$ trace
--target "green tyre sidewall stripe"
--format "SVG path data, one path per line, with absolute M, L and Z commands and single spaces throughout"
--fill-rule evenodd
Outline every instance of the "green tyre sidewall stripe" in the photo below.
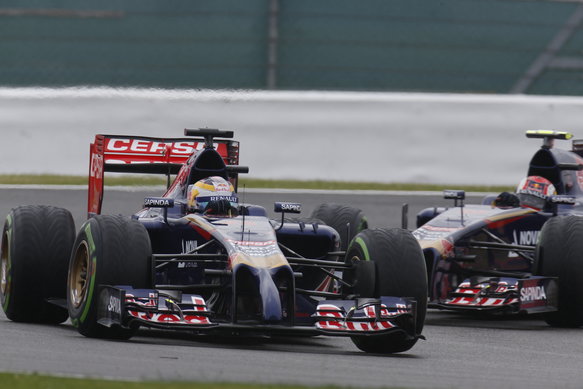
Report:
M 359 236 L 356 236 L 354 240 L 353 239 L 353 243 L 359 245 L 364 256 L 363 260 L 370 261 L 370 256 L 367 245 L 366 244 L 363 239 Z
M 360 219 L 360 224 L 359 224 L 356 232 L 358 233 L 368 228 L 368 222 L 367 218 L 363 216 L 361 220 Z
M 84 230 L 86 235 L 87 243 L 88 243 L 91 271 L 90 283 L 89 286 L 84 304 L 83 312 L 82 312 L 78 320 L 82 323 L 84 323 L 89 313 L 93 297 L 95 286 L 96 271 L 97 259 L 97 252 L 95 243 L 91 229 L 91 224 L 87 223 Z
M 79 237 L 79 242 L 75 247 L 76 251 L 84 240 L 87 245 L 89 260 L 88 268 L 89 278 L 87 281 L 89 283 L 86 292 L 85 298 L 78 310 L 70 311 L 70 318 L 74 327 L 79 327 L 86 322 L 91 315 L 91 307 L 93 299 L 93 295 L 96 285 L 97 261 L 98 249 L 95 243 L 94 232 L 96 231 L 91 229 L 92 220 L 88 220 L 83 226 L 80 233 L 84 235 Z M 75 251 L 72 255 L 71 261 L 73 261 L 76 254 Z

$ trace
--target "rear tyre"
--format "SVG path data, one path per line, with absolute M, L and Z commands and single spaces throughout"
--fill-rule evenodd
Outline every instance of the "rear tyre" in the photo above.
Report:
M 421 335 L 427 310 L 427 275 L 425 261 L 420 247 L 417 241 L 409 231 L 397 228 L 379 228 L 362 231 L 355 237 L 348 248 L 346 260 L 351 262 L 362 261 L 372 261 L 375 265 L 374 289 L 366 284 L 371 279 L 361 267 L 360 272 L 348 273 L 347 282 L 355 282 L 358 291 L 372 290 L 372 295 L 360 295 L 359 297 L 378 297 L 382 296 L 413 297 L 417 303 L 417 308 L 415 326 L 415 335 Z M 401 332 L 372 336 L 355 336 L 351 339 L 357 347 L 365 352 L 378 353 L 395 353 L 409 350 L 417 342 L 417 338 L 413 339 Z
M 68 210 L 50 206 L 23 206 L 11 210 L 6 219 L 2 235 L 0 272 L 1 276 L 0 293 L 2 306 L 7 317 L 12 321 L 57 324 L 64 322 L 69 317 L 66 309 L 48 302 L 48 298 L 65 299 L 68 261 L 75 236 L 75 228 L 73 218 Z
M 558 277 L 559 295 L 558 311 L 544 314 L 545 320 L 549 325 L 559 327 L 578 327 L 583 326 L 583 217 L 575 216 L 564 216 L 550 218 L 544 225 L 539 234 L 539 241 L 537 247 L 533 273 L 543 276 Z
M 99 215 L 85 222 L 76 238 L 69 266 L 69 276 L 67 284 L 67 300 L 70 318 L 73 324 L 83 336 L 96 338 L 127 339 L 134 335 L 137 329 L 130 329 L 117 326 L 107 327 L 98 323 L 98 299 L 101 285 L 129 285 L 135 288 L 151 288 L 151 247 L 148 234 L 143 225 L 136 221 L 117 216 L 103 216 Z
M 346 251 L 351 240 L 360 232 L 368 228 L 368 221 L 361 210 L 353 207 L 332 203 L 325 203 L 317 207 L 312 213 L 311 218 L 320 220 L 325 224 L 335 229 L 339 233 L 341 244 L 340 250 Z

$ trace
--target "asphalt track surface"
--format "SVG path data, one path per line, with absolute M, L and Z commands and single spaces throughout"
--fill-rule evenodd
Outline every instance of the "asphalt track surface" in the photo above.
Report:
M 59 375 L 139 380 L 180 380 L 264 383 L 290 383 L 363 387 L 462 388 L 581 388 L 583 381 L 583 329 L 559 329 L 550 327 L 536 317 L 483 317 L 431 311 L 428 316 L 424 330 L 427 341 L 420 341 L 410 352 L 394 355 L 372 355 L 359 352 L 349 339 L 321 337 L 311 338 L 242 338 L 230 337 L 214 338 L 153 330 L 143 330 L 128 342 L 106 341 L 84 338 L 68 323 L 56 326 L 13 323 L 0 314 L 0 371 L 45 373 Z M 446 204 L 438 195 L 346 194 L 246 193 L 246 201 L 264 205 L 269 208 L 274 200 L 302 201 L 306 215 L 321 202 L 355 203 L 368 214 L 371 226 L 400 226 L 400 207 L 403 202 L 411 203 L 410 220 L 418 210 L 427 206 Z M 0 214 L 5 215 L 13 207 L 23 204 L 47 204 L 67 207 L 73 212 L 78 229 L 84 219 L 86 192 L 82 190 L 5 189 L 0 189 Z M 106 196 L 106 212 L 127 214 L 140 207 L 141 197 L 158 193 L 107 191 Z

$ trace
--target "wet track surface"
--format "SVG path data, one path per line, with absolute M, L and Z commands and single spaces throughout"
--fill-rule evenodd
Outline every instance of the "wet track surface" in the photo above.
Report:
M 430 311 L 424 331 L 427 341 L 420 341 L 410 352 L 394 355 L 372 355 L 359 352 L 349 339 L 324 337 L 309 338 L 211 337 L 143 329 L 136 337 L 124 342 L 95 340 L 82 337 L 69 323 L 53 326 L 13 323 L 0 314 L 0 371 L 33 372 L 136 380 L 143 379 L 293 383 L 312 385 L 334 384 L 344 386 L 367 387 L 396 386 L 422 388 L 516 388 L 581 387 L 583 380 L 583 329 L 560 329 L 548 327 L 539 317 L 494 317 Z M 355 203 L 368 214 L 371 226 L 400 226 L 400 204 L 407 202 L 411 203 L 410 226 L 416 212 L 426 206 L 447 204 L 439 196 L 353 195 L 246 193 L 246 201 L 271 207 L 274 200 L 302 201 L 305 216 L 318 204 L 325 202 Z M 5 216 L 11 208 L 20 204 L 48 204 L 66 207 L 73 212 L 78 229 L 84 219 L 86 192 L 82 190 L 56 190 L 0 189 L 0 213 Z M 105 201 L 105 212 L 127 214 L 140 207 L 141 197 L 158 193 L 107 191 Z

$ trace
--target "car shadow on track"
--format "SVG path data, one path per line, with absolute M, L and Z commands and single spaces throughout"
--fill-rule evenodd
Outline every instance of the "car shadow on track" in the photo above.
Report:
M 366 353 L 358 350 L 349 338 L 335 338 L 322 336 L 308 337 L 261 336 L 215 335 L 202 335 L 183 332 L 166 331 L 154 329 L 144 329 L 139 331 L 138 335 L 129 341 L 145 344 L 158 344 L 203 347 L 208 347 L 226 349 L 270 351 L 289 353 L 318 354 L 368 357 L 419 358 L 414 352 L 415 348 L 406 353 L 388 354 L 380 354 Z
M 190 347 L 200 347 L 222 349 L 271 351 L 287 353 L 338 355 L 364 357 L 385 357 L 402 359 L 422 357 L 415 353 L 415 345 L 411 350 L 404 353 L 390 354 L 382 354 L 366 353 L 358 350 L 349 338 L 318 336 L 311 337 L 255 336 L 219 335 L 215 334 L 209 335 L 194 334 L 186 331 L 170 331 L 142 328 L 135 336 L 128 340 L 111 340 L 86 338 L 77 331 L 69 321 L 62 324 L 56 325 L 25 323 L 16 323 L 9 320 L 0 312 L 0 326 L 5 332 L 15 329 L 39 333 L 48 333 L 52 336 L 57 337 L 61 336 L 69 338 L 76 337 L 84 341 L 90 341 L 155 345 Z
M 425 325 L 432 326 L 459 327 L 508 330 L 538 331 L 555 330 L 555 328 L 551 327 L 545 322 L 542 314 L 523 315 L 515 314 L 494 314 L 483 312 L 459 312 L 449 311 L 429 310 L 426 318 Z

